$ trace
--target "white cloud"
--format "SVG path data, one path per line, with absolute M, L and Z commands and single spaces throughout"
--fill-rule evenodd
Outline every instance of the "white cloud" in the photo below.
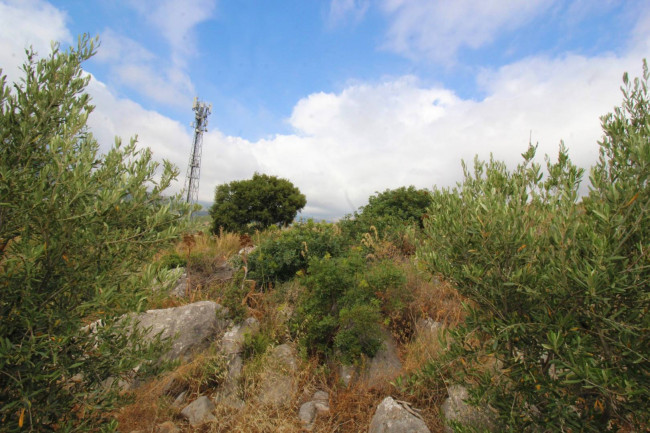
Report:
M 331 26 L 336 26 L 349 20 L 356 23 L 362 20 L 368 10 L 370 4 L 370 0 L 331 0 L 328 18 L 328 24 Z
M 198 24 L 211 18 L 216 8 L 216 0 L 188 0 L 184 1 L 170 0 L 130 0 L 129 4 L 141 14 L 150 23 L 157 29 L 162 37 L 167 40 L 172 50 L 172 58 L 174 65 L 181 68 L 185 67 L 186 57 L 195 54 L 196 38 L 193 30 Z
M 575 163 L 586 168 L 596 162 L 601 131 L 599 118 L 621 102 L 620 88 L 622 71 L 628 70 L 633 76 L 640 73 L 641 56 L 635 51 L 625 56 L 606 55 L 590 58 L 570 55 L 553 59 L 538 57 L 526 59 L 495 70 L 485 70 L 480 78 L 488 97 L 480 101 L 463 100 L 448 89 L 422 86 L 414 77 L 408 77 L 373 85 L 366 84 L 350 86 L 337 94 L 321 93 L 312 94 L 297 103 L 289 120 L 296 133 L 253 143 L 239 141 L 221 161 L 215 163 L 204 160 L 204 173 L 208 173 L 212 163 L 216 173 L 227 168 L 229 162 L 239 161 L 239 167 L 219 179 L 219 183 L 249 177 L 255 169 L 288 178 L 306 194 L 308 203 L 304 213 L 324 217 L 341 216 L 366 203 L 368 197 L 376 191 L 412 184 L 418 187 L 451 186 L 462 178 L 461 158 L 471 163 L 475 154 L 486 160 L 492 154 L 512 167 L 521 161 L 520 154 L 525 151 L 530 137 L 539 144 L 538 156 L 556 156 L 560 141 L 564 140 Z M 209 190 L 216 186 L 216 178 L 202 178 Z
M 110 28 L 103 31 L 101 35 L 101 46 L 95 59 L 98 61 L 109 65 L 111 81 L 109 84 L 124 86 L 142 95 L 151 100 L 171 106 L 189 107 L 195 90 L 189 75 L 181 68 L 171 65 L 159 58 L 136 41 L 115 32 Z
M 387 49 L 413 58 L 423 55 L 428 58 L 443 63 L 452 63 L 458 50 L 464 47 L 475 49 L 490 43 L 500 33 L 521 27 L 542 11 L 549 7 L 556 0 L 531 0 L 514 2 L 509 0 L 457 0 L 451 1 L 433 0 L 383 0 L 382 8 L 391 20 L 385 45 Z
M 71 43 L 73 38 L 66 26 L 66 15 L 46 2 L 38 0 L 11 0 L 0 3 L 0 67 L 8 77 L 9 81 L 14 81 L 20 74 L 18 69 L 23 63 L 25 59 L 24 50 L 31 46 L 40 56 L 44 57 L 50 52 L 51 42 L 56 41 Z

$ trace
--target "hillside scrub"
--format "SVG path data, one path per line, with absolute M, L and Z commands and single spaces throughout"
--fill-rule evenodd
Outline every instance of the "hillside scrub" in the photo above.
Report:
M 151 348 L 142 346 L 136 332 L 126 337 L 114 325 L 114 319 L 122 313 L 146 308 L 147 294 L 142 291 L 155 277 L 153 268 L 147 265 L 155 251 L 177 237 L 188 214 L 188 207 L 162 195 L 178 172 L 166 161 L 158 178 L 150 150 L 137 150 L 134 140 L 124 146 L 118 139 L 107 154 L 100 156 L 98 143 L 88 131 L 86 123 L 93 107 L 85 90 L 91 77 L 82 70 L 81 64 L 95 53 L 95 41 L 83 36 L 76 47 L 63 52 L 57 44 L 48 58 L 38 59 L 32 51 L 23 66 L 23 80 L 10 87 L 3 76 L 0 82 L 0 286 L 0 417 L 3 431 L 81 431 L 95 429 L 102 424 L 102 409 L 111 404 L 114 393 L 101 383 L 109 377 L 117 377 L 139 365 L 146 369 L 145 359 L 152 356 Z M 91 333 L 80 328 L 98 318 L 106 324 Z
M 649 267 L 650 201 L 650 100 L 648 96 L 648 68 L 644 61 L 644 78 L 631 80 L 624 76 L 623 105 L 602 119 L 603 134 L 598 164 L 590 170 L 590 193 L 580 201 L 578 190 L 584 171 L 573 165 L 563 145 L 555 162 L 546 159 L 546 175 L 534 160 L 536 147 L 531 146 L 523 156 L 523 162 L 512 172 L 502 162 L 475 160 L 473 171 L 464 165 L 465 179 L 457 187 L 433 191 L 433 203 L 424 224 L 424 239 L 416 254 L 430 271 L 454 282 L 461 294 L 474 302 L 465 323 L 454 332 L 453 345 L 447 357 L 451 363 L 429 371 L 432 378 L 441 374 L 472 385 L 474 401 L 487 402 L 498 410 L 499 431 L 617 431 L 630 428 L 644 430 L 650 421 L 647 403 L 650 398 L 650 364 Z M 500 366 L 498 374 L 480 367 L 479 357 L 494 357 Z

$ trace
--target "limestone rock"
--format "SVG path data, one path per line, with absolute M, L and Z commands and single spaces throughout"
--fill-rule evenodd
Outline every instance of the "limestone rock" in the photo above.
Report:
M 466 388 L 461 385 L 454 385 L 448 388 L 449 397 L 446 399 L 441 408 L 444 418 L 448 421 L 454 421 L 464 425 L 471 426 L 475 428 L 482 429 L 493 430 L 493 424 L 486 409 L 469 405 L 465 401 L 468 397 L 468 392 Z M 447 425 L 444 432 L 453 433 L 453 429 Z
M 316 418 L 317 411 L 315 405 L 314 401 L 310 401 L 305 403 L 300 407 L 299 412 L 299 418 L 301 425 L 304 430 L 311 431 L 313 428 L 313 424 Z
M 428 317 L 419 319 L 416 323 L 416 330 L 417 334 L 427 337 L 432 336 L 436 336 L 438 333 L 444 326 L 442 323 L 434 321 L 434 320 Z
M 391 397 L 386 397 L 378 407 L 371 421 L 369 433 L 430 433 L 430 431 L 424 422 Z
M 314 427 L 314 423 L 318 414 L 325 414 L 329 412 L 329 393 L 319 390 L 314 393 L 311 400 L 301 405 L 298 416 L 301 423 L 302 428 L 307 431 L 311 431 Z
M 369 361 L 361 375 L 361 379 L 370 387 L 376 386 L 392 379 L 399 374 L 402 365 L 397 355 L 397 346 L 395 341 L 389 333 L 385 333 L 382 346 L 378 352 Z
M 230 264 L 225 260 L 224 262 L 220 263 L 215 267 L 211 276 L 210 277 L 211 280 L 223 281 L 227 281 L 231 280 L 234 274 L 234 270 Z
M 324 414 L 328 413 L 330 409 L 329 404 L 329 394 L 326 392 L 318 390 L 320 391 L 316 391 L 312 397 L 312 401 L 314 402 L 316 410 L 320 414 Z
M 184 298 L 187 294 L 188 287 L 187 274 L 184 269 L 181 275 L 178 279 L 174 286 L 174 288 L 170 291 L 170 295 L 180 298 Z
M 246 256 L 253 252 L 258 247 L 251 245 L 249 246 L 247 246 L 239 250 L 238 254 L 241 256 L 243 255 L 247 255 Z
M 296 387 L 294 379 L 290 376 L 286 374 L 276 373 L 272 373 L 263 379 L 258 397 L 258 401 L 263 405 L 278 406 L 282 406 L 287 403 L 292 399 Z
M 187 394 L 187 391 L 183 391 L 177 396 L 171 406 L 174 408 L 179 409 L 182 407 L 185 402 Z
M 295 351 L 293 347 L 288 344 L 283 344 L 273 348 L 270 357 L 270 363 L 274 364 L 279 367 L 287 371 L 292 372 L 297 371 L 298 367 L 298 363 Z
M 150 328 L 144 339 L 153 340 L 159 333 L 162 338 L 173 338 L 172 348 L 165 354 L 165 358 L 171 360 L 182 359 L 186 361 L 190 359 L 193 353 L 207 347 L 215 339 L 218 334 L 224 330 L 227 324 L 226 318 L 228 310 L 220 305 L 210 301 L 203 301 L 174 308 L 155 310 L 150 310 L 132 317 L 139 329 L 144 330 Z
M 242 353 L 244 341 L 246 334 L 253 334 L 259 330 L 259 323 L 256 318 L 250 317 L 240 324 L 234 325 L 224 334 L 221 345 L 221 352 L 227 355 L 232 355 Z
M 298 363 L 294 349 L 289 344 L 283 344 L 272 349 L 271 353 L 268 358 L 268 365 L 264 376 L 260 385 L 260 391 L 258 397 L 259 402 L 266 405 L 281 406 L 289 402 L 293 397 L 296 391 L 296 386 L 294 374 L 298 368 Z
M 240 409 L 244 407 L 245 403 L 237 396 L 237 382 L 241 374 L 243 366 L 243 360 L 241 355 L 246 334 L 252 334 L 258 332 L 260 326 L 257 319 L 250 317 L 240 324 L 232 325 L 224 335 L 222 339 L 220 351 L 226 356 L 228 364 L 228 373 L 224 383 L 216 398 L 219 403 L 235 409 Z
M 357 372 L 355 367 L 351 365 L 341 365 L 339 369 L 339 376 L 344 385 L 348 387 L 351 383 L 357 376 Z
M 212 412 L 215 408 L 215 406 L 209 398 L 205 396 L 201 396 L 184 408 L 181 412 L 181 416 L 188 420 L 192 427 L 196 427 L 205 423 L 212 421 L 216 421 L 217 419 Z

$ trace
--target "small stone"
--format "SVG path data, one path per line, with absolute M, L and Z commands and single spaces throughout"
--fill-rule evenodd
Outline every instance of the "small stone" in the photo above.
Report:
M 201 396 L 187 406 L 181 411 L 181 415 L 188 420 L 193 427 L 195 427 L 211 421 L 215 421 L 218 419 L 211 413 L 215 408 L 215 406 L 209 398 L 205 396 Z
M 243 346 L 246 334 L 251 334 L 256 333 L 259 329 L 259 323 L 256 318 L 250 317 L 240 324 L 233 325 L 223 336 L 221 344 L 221 351 L 226 355 L 233 355 L 240 354 L 243 350 Z
M 419 334 L 433 335 L 437 335 L 438 331 L 443 328 L 444 325 L 442 323 L 434 321 L 434 320 L 428 317 L 419 319 L 416 323 L 416 329 Z
M 326 392 L 320 390 L 315 392 L 312 398 L 312 402 L 313 402 L 318 414 L 324 414 L 329 413 L 330 408 L 329 405 L 329 394 Z
M 317 410 L 313 401 L 302 404 L 299 411 L 299 418 L 303 429 L 310 431 L 313 429 L 313 424 L 316 418 Z

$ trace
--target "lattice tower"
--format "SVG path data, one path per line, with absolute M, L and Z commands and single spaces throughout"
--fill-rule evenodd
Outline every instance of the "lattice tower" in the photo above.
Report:
M 208 117 L 211 113 L 212 105 L 200 101 L 195 97 L 193 105 L 193 110 L 195 113 L 195 119 L 192 125 L 194 128 L 194 133 L 193 144 L 188 165 L 184 191 L 186 195 L 186 202 L 194 204 L 198 199 L 198 195 L 200 175 L 201 160 L 203 133 L 207 131 Z

